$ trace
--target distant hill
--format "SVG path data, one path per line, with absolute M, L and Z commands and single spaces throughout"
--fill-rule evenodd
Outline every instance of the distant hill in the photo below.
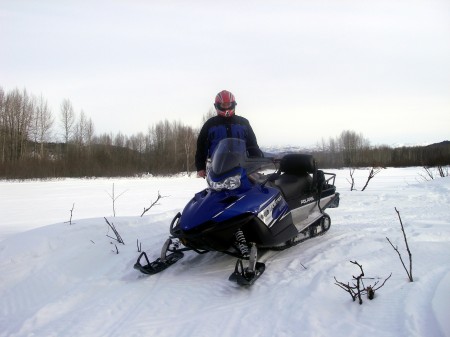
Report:
M 298 146 L 290 145 L 284 146 L 262 146 L 261 149 L 264 153 L 280 155 L 287 153 L 308 153 L 321 152 L 316 148 L 310 148 Z M 400 148 L 413 148 L 422 147 L 428 149 L 441 149 L 450 148 L 450 141 L 446 140 L 441 142 L 427 145 L 403 145 L 389 146 L 393 149 Z
M 450 164 L 450 141 L 446 140 L 441 142 L 427 145 L 391 146 L 375 146 L 369 149 L 361 149 L 354 152 L 336 151 L 335 152 L 327 151 L 325 152 L 318 148 L 308 148 L 296 146 L 261 147 L 266 157 L 272 157 L 279 158 L 288 153 L 303 153 L 312 154 L 320 162 L 322 167 L 338 168 L 346 166 L 351 161 L 351 165 L 360 167 L 367 166 L 379 166 L 383 167 L 390 166 L 398 167 L 417 166 L 444 166 Z
M 450 148 L 450 141 L 446 140 L 445 141 L 438 143 L 436 143 L 425 146 L 425 148 L 434 148 L 438 149 L 445 148 Z

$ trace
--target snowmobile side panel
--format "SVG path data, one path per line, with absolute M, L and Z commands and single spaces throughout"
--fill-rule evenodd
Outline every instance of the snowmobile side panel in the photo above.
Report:
M 269 227 L 258 218 L 256 218 L 250 222 L 244 227 L 242 229 L 248 242 L 253 242 L 257 244 L 257 246 L 269 246 L 278 245 L 284 243 L 290 239 L 298 234 L 297 230 L 292 221 L 292 217 L 290 213 L 287 213 L 283 218 L 278 220 L 277 226 Z

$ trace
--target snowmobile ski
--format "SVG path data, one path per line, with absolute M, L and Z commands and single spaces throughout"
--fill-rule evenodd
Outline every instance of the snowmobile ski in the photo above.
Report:
M 242 286 L 248 286 L 253 285 L 254 282 L 262 275 L 265 270 L 265 264 L 261 262 L 256 262 L 254 270 L 252 271 L 247 270 L 243 265 L 242 259 L 238 259 L 237 263 L 236 261 L 235 271 L 230 275 L 229 280 L 238 284 Z
M 165 261 L 160 258 L 152 262 L 150 262 L 145 252 L 142 252 L 139 256 L 137 261 L 134 266 L 134 268 L 142 272 L 142 273 L 152 275 L 161 272 L 169 267 L 175 263 L 179 260 L 184 257 L 184 253 L 180 251 L 176 251 L 169 254 L 165 257 Z M 142 265 L 140 261 L 143 256 L 148 264 Z
M 182 252 L 186 249 L 179 249 L 180 243 L 176 240 L 172 240 L 172 238 L 168 238 L 162 248 L 160 258 L 159 258 L 152 262 L 150 262 L 145 252 L 142 252 L 139 256 L 136 263 L 135 262 L 134 268 L 142 272 L 142 273 L 152 275 L 160 272 L 166 269 L 175 263 L 179 260 L 184 257 L 184 253 Z M 142 265 L 140 261 L 144 257 L 147 263 L 146 265 Z M 170 252 L 170 254 L 166 253 Z
M 243 259 L 238 259 L 235 266 L 235 271 L 230 275 L 229 280 L 235 282 L 243 286 L 250 286 L 261 276 L 265 269 L 265 264 L 261 262 L 257 262 L 258 258 L 258 250 L 255 244 L 252 242 L 250 251 L 248 255 L 248 266 L 244 269 Z

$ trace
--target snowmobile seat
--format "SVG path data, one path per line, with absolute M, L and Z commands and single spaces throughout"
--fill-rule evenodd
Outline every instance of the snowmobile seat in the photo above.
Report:
M 316 169 L 315 161 L 312 155 L 302 154 L 287 154 L 281 159 L 279 171 L 282 172 L 278 179 L 276 179 L 274 183 L 281 191 L 284 197 L 288 203 L 292 201 L 300 199 L 301 196 L 312 192 L 313 177 L 309 174 L 315 175 Z
M 316 166 L 314 158 L 312 155 L 304 154 L 300 154 L 294 153 L 292 154 L 288 154 L 283 157 L 280 162 L 280 171 L 287 174 L 298 175 L 303 176 L 305 172 L 313 174 L 316 170 Z

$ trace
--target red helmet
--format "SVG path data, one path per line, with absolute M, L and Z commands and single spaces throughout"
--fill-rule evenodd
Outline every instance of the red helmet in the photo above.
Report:
M 234 95 L 230 92 L 226 90 L 223 90 L 216 95 L 215 102 L 214 106 L 215 106 L 218 115 L 225 117 L 230 117 L 234 115 L 236 103 Z

